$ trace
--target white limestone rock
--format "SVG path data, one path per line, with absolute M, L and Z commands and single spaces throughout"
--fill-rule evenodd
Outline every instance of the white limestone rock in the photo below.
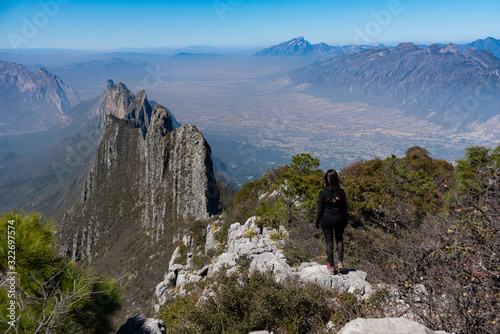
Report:
M 353 270 L 349 270 L 347 274 L 332 275 L 327 269 L 325 265 L 321 265 L 314 263 L 303 264 L 299 265 L 298 274 L 301 280 L 315 282 L 327 288 L 337 289 L 341 291 L 347 291 L 351 293 L 357 290 L 363 294 L 369 295 L 374 291 L 370 283 L 366 281 L 367 275 L 365 272 Z
M 207 226 L 206 235 L 205 252 L 206 254 L 209 250 L 214 249 L 217 247 L 217 241 L 215 238 L 216 233 L 221 229 L 217 228 L 215 224 L 208 224 Z
M 202 276 L 193 273 L 189 271 L 183 270 L 181 270 L 178 275 L 176 283 L 176 286 L 183 286 L 183 285 L 196 282 L 202 279 Z
M 433 331 L 424 326 L 414 321 L 402 318 L 392 318 L 370 319 L 358 318 L 346 324 L 338 334 L 385 334 L 389 333 L 394 334 L 448 334 L 447 332 L 441 331 Z

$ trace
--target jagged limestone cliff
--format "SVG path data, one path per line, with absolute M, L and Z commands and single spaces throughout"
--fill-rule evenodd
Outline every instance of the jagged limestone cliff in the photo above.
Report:
M 116 85 L 110 80 L 95 112 L 102 112 L 103 133 L 79 201 L 65 216 L 60 229 L 60 234 L 66 251 L 74 260 L 83 260 L 92 264 L 99 273 L 119 279 L 125 290 L 128 300 L 134 300 L 135 304 L 126 303 L 122 316 L 130 316 L 147 307 L 146 302 L 159 278 L 164 274 L 172 248 L 172 234 L 192 220 L 205 219 L 218 211 L 218 191 L 213 171 L 210 146 L 194 125 L 185 125 L 174 130 L 169 110 L 159 104 L 152 109 L 143 90 L 134 95 L 122 84 Z

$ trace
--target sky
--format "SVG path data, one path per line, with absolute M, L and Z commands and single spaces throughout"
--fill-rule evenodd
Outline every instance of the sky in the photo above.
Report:
M 309 1 L 301 0 L 280 1 L 268 0 L 184 0 L 180 1 L 126 0 L 37 0 L 33 1 L 15 0 L 0 0 L 0 49 L 48 49 L 53 48 L 91 50 L 111 50 L 122 47 L 142 48 L 157 47 L 213 46 L 223 48 L 243 48 L 266 47 L 301 36 L 313 44 L 323 42 L 331 45 L 378 44 L 394 45 L 400 42 L 430 43 L 467 43 L 482 38 L 490 37 L 500 38 L 500 0 L 465 1 L 461 0 L 386 0 L 382 1 L 350 0 Z

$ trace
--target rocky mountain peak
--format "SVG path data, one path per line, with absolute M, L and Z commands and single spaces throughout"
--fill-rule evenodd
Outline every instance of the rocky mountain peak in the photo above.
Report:
M 457 45 L 451 43 L 442 47 L 439 51 L 439 52 L 444 54 L 449 53 L 456 55 L 458 55 L 462 54 L 462 52 L 461 48 Z
M 311 44 L 303 37 L 302 36 L 298 36 L 300 37 L 290 40 L 288 43 L 289 46 L 293 46 L 306 47 Z
M 272 57 L 295 58 L 301 58 L 314 60 L 325 61 L 342 54 L 351 54 L 359 52 L 362 50 L 371 49 L 378 49 L 375 46 L 359 45 L 332 46 L 322 42 L 318 44 L 310 44 L 304 37 L 300 36 L 291 40 L 266 48 L 258 52 L 253 56 L 258 57 Z
M 488 50 L 494 55 L 498 58 L 500 58 L 500 40 L 492 37 L 488 37 L 484 39 L 479 39 L 471 43 L 466 44 L 461 46 L 463 50 L 464 50 L 470 47 L 475 47 L 478 51 L 484 50 Z
M 109 79 L 107 82 L 106 87 L 106 91 L 109 91 L 113 86 L 114 88 L 115 84 L 113 80 Z
M 434 55 L 439 54 L 441 49 L 441 46 L 439 44 L 435 43 L 431 45 L 428 49 L 428 53 Z
M 173 236 L 173 231 L 194 220 L 203 220 L 218 212 L 219 195 L 211 158 L 211 148 L 194 125 L 183 125 L 174 130 L 172 116 L 165 106 L 157 105 L 152 109 L 144 90 L 134 95 L 122 84 L 115 85 L 109 80 L 99 102 L 100 113 L 103 119 L 103 133 L 82 191 L 80 200 L 66 214 L 61 225 L 60 234 L 67 253 L 75 260 L 84 260 L 93 264 L 98 272 L 119 278 L 122 285 L 131 294 L 141 298 L 154 289 L 155 282 L 144 278 L 156 275 L 156 268 L 152 266 L 144 267 L 144 262 L 150 261 L 152 253 L 160 262 L 167 252 L 166 246 Z M 128 315 L 136 311 L 136 307 L 147 308 L 147 300 L 143 300 L 138 305 L 126 304 L 123 310 Z
M 277 49 L 284 51 L 296 50 L 295 51 L 302 49 L 307 49 L 311 47 L 311 44 L 303 37 L 301 36 L 280 44 L 277 47 Z
M 477 56 L 479 51 L 474 47 L 469 47 L 463 51 L 463 55 L 467 57 L 472 57 Z
M 122 83 L 115 85 L 112 80 L 108 80 L 105 89 L 101 95 L 97 104 L 91 112 L 90 118 L 96 116 L 101 117 L 103 123 L 105 115 L 113 115 L 121 119 L 127 118 L 128 110 L 131 103 L 135 98 L 135 95 Z
M 467 60 L 472 61 L 481 66 L 484 70 L 491 71 L 497 74 L 496 76 L 496 80 L 500 80 L 500 62 L 498 58 L 492 53 L 488 50 L 477 50 L 475 47 L 471 47 L 465 50 L 464 50 L 463 54 Z
M 293 39 L 265 49 L 258 52 L 255 56 L 261 57 L 272 56 L 304 56 L 309 54 L 315 51 L 315 46 L 313 46 L 303 37 L 302 36 Z
M 407 42 L 409 43 L 401 43 L 391 51 L 394 52 L 405 52 L 418 51 L 423 49 L 411 42 Z
M 152 113 L 149 127 L 147 131 L 153 135 L 158 135 L 163 137 L 169 132 L 173 130 L 172 118 L 170 113 L 165 107 L 161 105 L 156 105 Z
M 49 73 L 44 67 L 40 67 L 38 71 L 42 74 L 45 75 L 49 75 Z
M 149 125 L 152 112 L 152 108 L 147 99 L 147 95 L 145 91 L 141 90 L 135 97 L 130 103 L 127 109 L 126 114 L 126 118 L 131 120 L 137 122 L 139 126 L 143 126 L 146 130 Z

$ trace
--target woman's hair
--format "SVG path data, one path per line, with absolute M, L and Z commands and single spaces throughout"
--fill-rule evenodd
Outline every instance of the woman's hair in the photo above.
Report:
M 339 177 L 337 171 L 333 170 L 334 169 L 330 169 L 325 173 L 325 177 L 324 175 L 326 185 L 330 190 L 339 189 L 340 187 L 339 182 L 340 184 Z

